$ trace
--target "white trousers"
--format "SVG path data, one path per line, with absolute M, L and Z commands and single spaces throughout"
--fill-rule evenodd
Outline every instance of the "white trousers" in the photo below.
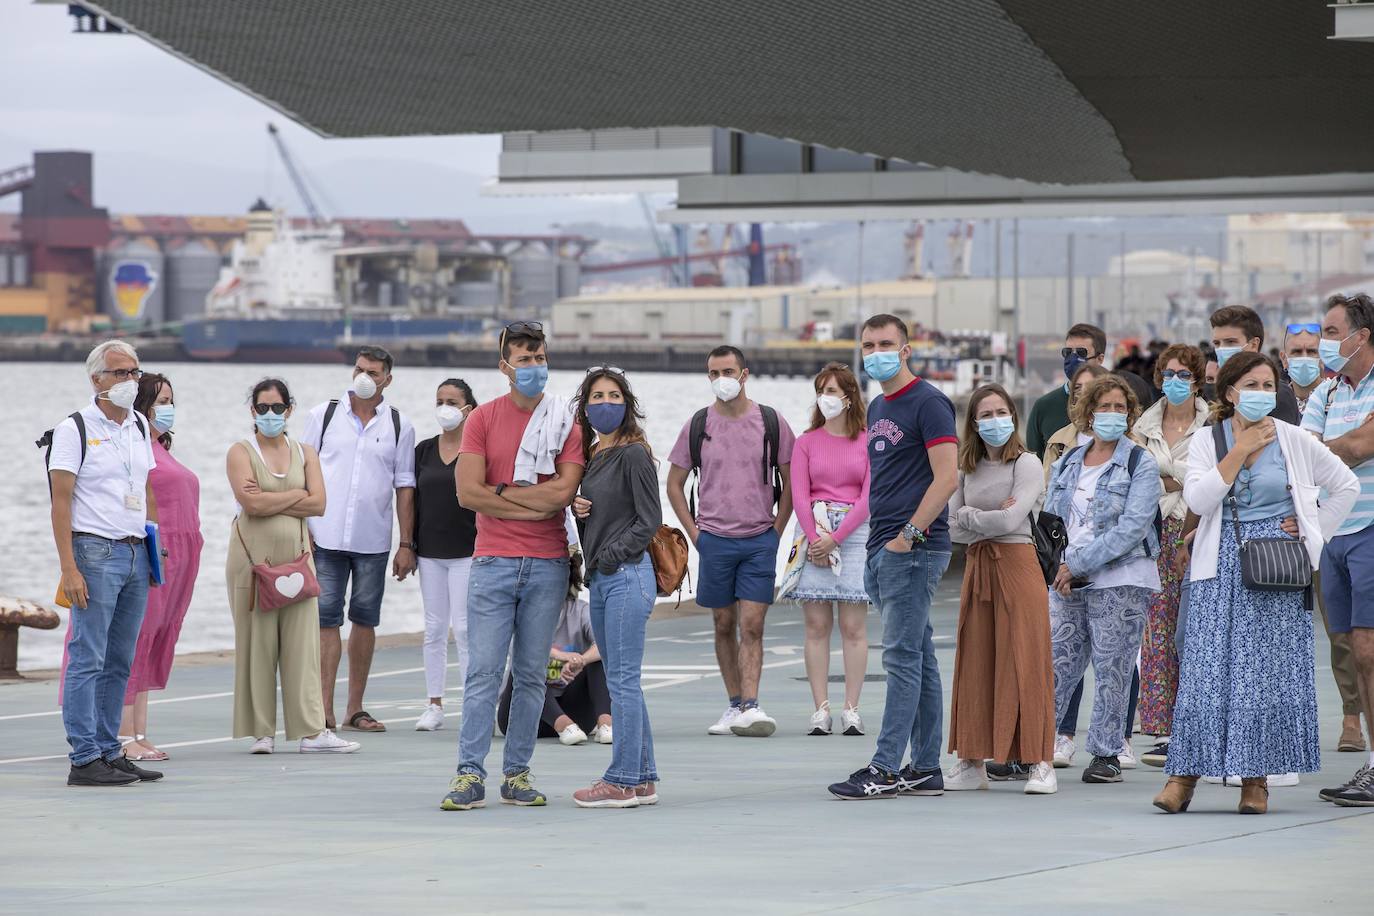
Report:
M 467 595 L 472 558 L 450 559 L 434 559 L 419 557 L 418 568 L 424 611 L 423 656 L 428 697 L 443 697 L 446 688 L 449 632 L 451 627 L 458 652 L 459 670 L 458 683 L 462 683 L 468 664 L 467 618 Z

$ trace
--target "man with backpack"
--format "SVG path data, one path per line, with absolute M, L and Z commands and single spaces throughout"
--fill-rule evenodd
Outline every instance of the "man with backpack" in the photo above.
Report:
M 142 372 L 136 351 L 124 341 L 107 341 L 92 349 L 85 366 L 95 394 L 91 403 L 67 418 L 38 442 L 46 448 L 52 500 L 51 523 L 61 567 L 60 601 L 71 608 L 68 660 L 63 675 L 62 720 L 71 749 L 68 786 L 116 786 L 161 779 L 162 773 L 140 768 L 124 756 L 118 735 L 126 687 L 146 607 L 151 567 L 145 540 L 148 522 L 156 523 L 157 515 L 148 476 L 155 463 L 147 421 L 133 409 Z
M 317 449 L 327 494 L 326 514 L 308 521 L 315 548 L 314 559 L 320 588 L 321 668 L 322 690 L 327 729 L 335 729 L 334 687 L 342 652 L 340 630 L 343 624 L 345 596 L 351 579 L 348 698 L 342 728 L 350 731 L 383 732 L 387 729 L 363 708 L 363 699 L 374 651 L 391 545 L 393 492 L 401 539 L 391 571 L 401 581 L 417 568 L 414 539 L 415 431 L 411 422 L 383 398 L 392 380 L 392 355 L 378 346 L 364 346 L 358 350 L 346 396 L 312 408 L 303 440 Z
M 696 602 L 714 613 L 716 655 L 729 699 L 728 709 L 708 730 L 708 734 L 766 737 L 774 733 L 777 723 L 758 706 L 758 691 L 762 667 L 762 639 L 766 613 L 773 599 L 778 545 L 791 512 L 790 467 L 795 434 L 773 408 L 755 403 L 744 393 L 749 375 L 744 353 L 726 344 L 709 352 L 706 371 L 716 400 L 700 410 L 685 424 L 669 457 L 668 498 L 699 554 Z M 689 504 L 685 484 L 693 471 L 697 476 L 696 492 Z

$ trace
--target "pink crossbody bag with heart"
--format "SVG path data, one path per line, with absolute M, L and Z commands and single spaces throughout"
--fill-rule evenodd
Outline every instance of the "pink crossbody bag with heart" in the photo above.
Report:
M 301 554 L 294 560 L 281 564 L 253 563 L 252 555 L 243 537 L 236 518 L 234 528 L 252 566 L 252 571 L 255 582 L 255 598 L 258 611 L 269 612 L 320 595 L 320 586 L 311 565 L 311 555 L 306 537 L 306 522 L 301 518 Z

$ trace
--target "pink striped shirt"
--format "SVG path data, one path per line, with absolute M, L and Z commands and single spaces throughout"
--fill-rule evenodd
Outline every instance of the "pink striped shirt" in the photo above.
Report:
M 836 502 L 854 506 L 833 535 L 837 543 L 842 543 L 845 537 L 867 521 L 869 514 L 868 502 L 870 479 L 866 437 L 861 434 L 853 438 L 832 435 L 822 427 L 803 434 L 796 440 L 790 470 L 794 509 L 800 525 L 810 542 L 818 538 L 811 507 L 814 501 Z

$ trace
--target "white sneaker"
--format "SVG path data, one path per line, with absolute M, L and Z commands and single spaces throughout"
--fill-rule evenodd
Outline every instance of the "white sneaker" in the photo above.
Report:
M 731 727 L 743 712 L 737 707 L 731 706 L 723 713 L 716 723 L 708 728 L 708 734 L 713 735 L 727 735 L 731 734 Z
M 273 753 L 275 744 L 273 736 L 266 736 L 256 740 L 250 749 L 249 753 L 256 755 L 269 755 Z
M 599 744 L 608 745 L 613 743 L 613 737 L 612 726 L 608 724 L 599 724 L 594 727 L 590 737 L 592 741 Z
M 1119 766 L 1124 770 L 1137 768 L 1138 764 L 1129 741 L 1123 741 L 1122 747 L 1118 754 Z
M 1057 792 L 1057 777 L 1050 762 L 1040 762 L 1033 765 L 1024 790 L 1024 794 L 1053 794 Z
M 770 717 L 757 705 L 741 712 L 731 725 L 730 730 L 735 736 L 752 737 L 769 737 L 776 731 L 776 721 Z
M 1054 744 L 1053 766 L 1057 768 L 1066 768 L 1072 765 L 1076 750 L 1074 739 L 1060 734 L 1056 734 Z
M 1299 785 L 1299 775 L 1294 772 L 1279 774 L 1272 774 L 1267 777 L 1267 784 L 1268 788 L 1283 787 L 1291 787 Z M 1240 788 L 1243 784 L 1242 777 L 1235 775 L 1229 775 L 1225 777 L 1224 785 L 1231 788 Z
M 815 736 L 831 735 L 833 730 L 833 720 L 829 710 L 828 700 L 811 715 L 808 735 Z
M 362 747 L 360 743 L 343 739 L 339 737 L 328 728 L 313 737 L 302 738 L 299 743 L 299 753 L 338 753 L 345 754 L 357 752 Z
M 588 740 L 588 736 L 576 723 L 572 723 L 561 732 L 559 734 L 559 740 L 563 745 L 570 746 L 580 745 L 584 743 Z
M 957 791 L 988 790 L 988 781 L 984 761 L 965 760 L 961 759 L 955 766 L 945 772 L 943 776 L 943 788 L 947 791 Z
M 415 726 L 415 731 L 431 731 L 442 729 L 445 725 L 443 707 L 436 704 L 429 704 L 418 720 Z
M 842 710 L 841 717 L 842 733 L 847 736 L 862 736 L 864 733 L 862 720 L 858 712 L 858 708 L 846 706 Z
M 1202 781 L 1208 784 L 1219 785 L 1223 784 L 1224 781 L 1222 777 L 1210 776 L 1203 776 Z M 1239 786 L 1239 781 L 1237 780 L 1236 785 Z

